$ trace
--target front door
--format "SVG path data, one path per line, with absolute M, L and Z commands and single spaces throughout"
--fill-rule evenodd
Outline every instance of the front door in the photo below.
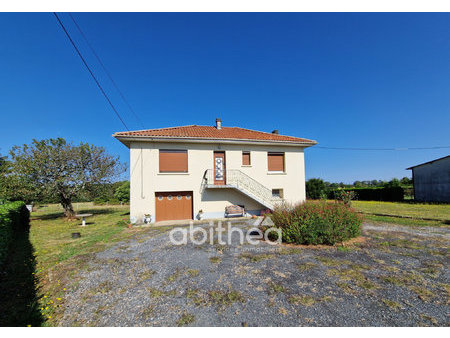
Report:
M 214 155 L 214 184 L 217 185 L 225 185 L 226 183 L 226 173 L 225 156 L 225 152 L 216 152 L 215 150 Z

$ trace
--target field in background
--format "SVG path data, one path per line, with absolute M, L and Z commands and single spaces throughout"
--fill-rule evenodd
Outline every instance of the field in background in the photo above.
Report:
M 366 219 L 375 222 L 384 222 L 415 226 L 444 226 L 450 224 L 450 204 L 427 204 L 413 203 L 391 202 L 365 201 L 352 201 L 352 206 L 356 209 L 366 214 Z

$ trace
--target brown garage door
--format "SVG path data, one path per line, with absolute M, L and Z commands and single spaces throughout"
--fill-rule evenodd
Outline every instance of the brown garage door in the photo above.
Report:
M 175 220 L 192 219 L 192 192 L 188 192 L 155 192 L 156 202 L 156 221 Z

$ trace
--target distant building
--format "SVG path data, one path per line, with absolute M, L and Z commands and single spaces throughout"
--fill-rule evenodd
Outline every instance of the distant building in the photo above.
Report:
M 414 187 L 414 197 L 416 201 L 431 202 L 450 202 L 450 155 L 431 161 L 407 168 L 407 170 L 411 169 Z

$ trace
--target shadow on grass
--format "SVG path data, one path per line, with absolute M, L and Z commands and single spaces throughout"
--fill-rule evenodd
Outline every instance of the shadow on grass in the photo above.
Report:
M 86 213 L 90 213 L 94 215 L 107 214 L 111 214 L 115 212 L 117 212 L 117 210 L 110 208 L 105 207 L 104 209 L 84 209 L 75 211 L 76 214 Z M 63 210 L 59 212 L 47 213 L 47 214 L 36 216 L 33 215 L 32 220 L 49 220 L 64 217 L 64 215 Z
M 34 274 L 36 266 L 33 247 L 29 240 L 29 231 L 21 231 L 16 234 L 10 246 L 9 254 L 5 263 L 0 272 L 0 288 L 1 292 L 0 303 L 0 326 L 41 326 L 43 319 L 39 307 L 36 286 L 37 279 Z

